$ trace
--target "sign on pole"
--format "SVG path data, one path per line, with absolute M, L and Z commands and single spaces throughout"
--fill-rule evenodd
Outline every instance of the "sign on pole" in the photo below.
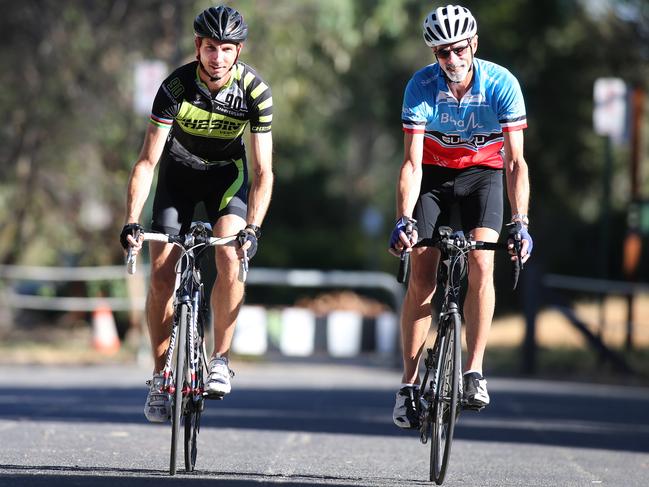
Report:
M 152 104 L 158 89 L 168 74 L 166 62 L 157 60 L 144 60 L 136 62 L 134 76 L 135 80 L 134 99 L 134 109 L 136 113 L 143 115 L 149 115 L 151 112 Z
M 594 109 L 593 113 L 594 129 L 597 134 L 601 135 L 610 136 L 613 141 L 620 144 L 626 138 L 627 130 L 627 90 L 626 85 L 622 79 L 618 78 L 597 78 L 594 84 Z

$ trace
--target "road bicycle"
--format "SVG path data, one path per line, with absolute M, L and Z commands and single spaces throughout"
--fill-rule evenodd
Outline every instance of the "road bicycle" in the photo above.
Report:
M 468 267 L 468 252 L 475 250 L 486 250 L 507 249 L 507 244 L 471 240 L 466 238 L 462 232 L 455 232 L 449 227 L 440 227 L 438 231 L 440 237 L 431 243 L 441 251 L 438 278 L 439 287 L 443 290 L 443 301 L 439 315 L 437 335 L 433 347 L 427 349 L 427 355 L 424 361 L 425 371 L 416 405 L 419 422 L 420 441 L 424 444 L 431 442 L 429 479 L 439 485 L 443 483 L 447 471 L 456 421 L 462 409 L 477 409 L 469 407 L 462 397 L 463 386 L 462 379 L 460 295 L 462 280 L 466 275 Z M 515 290 L 522 267 L 521 254 L 520 224 L 516 223 L 509 235 L 514 241 L 514 248 L 518 258 L 513 261 L 512 274 L 513 286 Z M 399 282 L 406 282 L 409 259 L 408 254 L 402 255 L 398 276 Z
M 174 310 L 170 340 L 162 373 L 164 377 L 163 391 L 169 392 L 172 399 L 172 428 L 169 473 L 175 476 L 177 464 L 177 447 L 182 425 L 184 429 L 184 451 L 185 471 L 194 471 L 197 455 L 197 439 L 200 428 L 200 421 L 206 399 L 222 399 L 222 396 L 208 395 L 205 390 L 204 383 L 208 368 L 208 359 L 204 338 L 205 329 L 209 321 L 209 305 L 205 299 L 200 264 L 205 250 L 211 247 L 224 245 L 239 246 L 241 243 L 236 235 L 219 238 L 211 236 L 211 224 L 195 221 L 185 235 L 173 235 L 145 232 L 135 236 L 147 241 L 156 241 L 173 244 L 182 250 L 175 267 Z M 240 266 L 239 281 L 245 281 L 248 269 L 248 259 L 245 252 Z M 136 263 L 135 255 L 129 250 L 127 257 L 127 269 L 130 274 L 135 273 Z

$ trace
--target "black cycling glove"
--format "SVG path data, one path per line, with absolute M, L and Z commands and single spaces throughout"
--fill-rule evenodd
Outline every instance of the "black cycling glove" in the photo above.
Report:
M 247 250 L 247 255 L 249 260 L 256 254 L 258 247 L 258 238 L 261 234 L 259 227 L 255 225 L 247 225 L 244 229 L 240 231 L 237 235 L 239 243 L 242 247 L 246 242 L 251 242 L 251 246 Z
M 532 238 L 529 233 L 526 225 L 518 221 L 516 221 L 509 224 L 509 234 L 508 238 L 522 244 L 522 240 L 528 240 L 527 254 L 531 255 L 533 247 L 533 242 Z
M 130 235 L 137 239 L 138 234 L 144 231 L 144 228 L 138 223 L 129 223 L 123 226 L 120 236 L 120 242 L 122 246 L 125 250 L 130 246 L 127 240 L 127 236 Z

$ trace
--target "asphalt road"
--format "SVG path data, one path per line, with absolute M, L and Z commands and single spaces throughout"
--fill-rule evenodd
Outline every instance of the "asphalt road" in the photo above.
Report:
M 399 375 L 395 370 L 367 366 L 304 362 L 273 362 L 269 363 L 236 363 L 232 394 L 225 401 L 209 401 L 200 433 L 197 471 L 187 475 L 181 468 L 174 478 L 167 476 L 170 426 L 147 424 L 142 414 L 147 370 L 133 366 L 41 367 L 0 367 L 0 486 L 203 486 L 243 487 L 280 484 L 290 487 L 317 485 L 344 486 L 427 486 L 429 447 L 421 445 L 414 433 L 399 430 L 391 423 L 391 412 Z M 649 389 L 490 378 L 489 385 L 493 404 L 481 413 L 463 413 L 458 424 L 446 486 L 649 486 Z

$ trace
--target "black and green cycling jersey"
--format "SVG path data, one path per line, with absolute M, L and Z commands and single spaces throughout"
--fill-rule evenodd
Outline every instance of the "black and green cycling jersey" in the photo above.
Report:
M 216 94 L 212 94 L 200 78 L 198 72 L 198 62 L 194 61 L 178 68 L 162 83 L 155 98 L 150 119 L 152 123 L 160 127 L 171 128 L 165 151 L 174 159 L 184 163 L 207 164 L 229 161 L 242 158 L 245 153 L 243 138 L 245 127 L 249 122 L 251 132 L 256 133 L 271 132 L 273 102 L 270 88 L 253 68 L 242 62 L 238 62 L 233 66 L 231 79 Z

